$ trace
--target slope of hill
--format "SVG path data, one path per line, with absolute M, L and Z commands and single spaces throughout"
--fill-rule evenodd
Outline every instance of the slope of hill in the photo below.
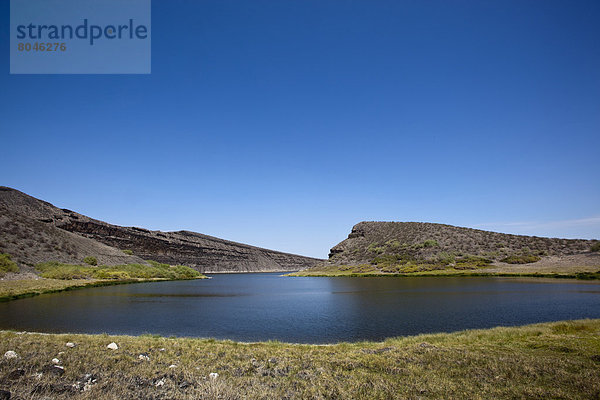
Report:
M 20 265 L 32 265 L 39 262 L 52 260 L 68 263 L 80 263 L 85 256 L 95 256 L 101 264 L 113 265 L 127 263 L 136 263 L 149 259 L 165 263 L 186 265 L 203 272 L 235 272 L 290 271 L 311 267 L 321 260 L 255 247 L 188 231 L 170 232 L 152 231 L 135 227 L 123 227 L 96 220 L 67 209 L 61 209 L 9 187 L 0 187 L 0 252 L 10 253 Z M 123 250 L 133 253 L 128 256 Z
M 536 272 L 556 273 L 567 272 L 595 272 L 600 269 L 600 241 L 594 240 L 549 238 L 506 234 L 433 223 L 407 222 L 361 222 L 353 227 L 347 238 L 331 249 L 328 263 L 317 266 L 315 270 L 326 274 L 347 271 L 347 273 L 401 273 L 411 273 L 455 271 L 471 271 L 485 268 L 485 272 L 529 273 Z

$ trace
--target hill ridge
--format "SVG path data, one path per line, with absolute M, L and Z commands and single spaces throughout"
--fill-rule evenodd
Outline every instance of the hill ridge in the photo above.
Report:
M 132 263 L 148 259 L 166 263 L 187 265 L 203 272 L 238 272 L 291 271 L 310 267 L 322 260 L 249 245 L 190 231 L 154 231 L 139 227 L 125 227 L 94 219 L 65 208 L 60 208 L 15 189 L 0 185 L 0 227 L 1 251 L 11 253 L 17 262 L 27 265 L 50 260 L 77 263 L 85 256 L 92 255 L 98 256 L 101 263 L 110 264 Z M 133 252 L 134 256 L 126 255 L 123 250 Z M 100 254 L 86 254 L 96 252 Z
M 397 256 L 398 259 L 433 260 L 449 255 L 462 257 L 471 256 L 484 257 L 493 262 L 501 262 L 509 257 L 529 255 L 540 258 L 554 256 L 568 256 L 586 253 L 590 253 L 590 248 L 599 240 L 552 238 L 502 233 L 438 223 L 420 222 L 374 221 L 363 221 L 354 225 L 347 238 L 330 249 L 329 262 L 336 264 L 349 264 L 372 263 L 377 257 L 388 256 Z

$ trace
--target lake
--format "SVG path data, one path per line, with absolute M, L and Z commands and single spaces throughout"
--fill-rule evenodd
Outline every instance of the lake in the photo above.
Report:
M 281 277 L 279 273 L 259 273 L 255 274 L 216 274 L 209 280 L 158 282 L 92 288 L 52 294 L 0 303 L 0 329 L 8 329 L 47 332 L 107 333 L 136 335 L 148 333 L 172 336 L 210 337 L 243 341 L 277 340 L 302 343 L 331 343 L 341 341 L 380 340 L 389 337 L 436 332 L 447 332 L 473 328 L 484 328 L 580 318 L 600 318 L 600 283 L 565 280 L 476 277 L 347 278 L 303 277 Z

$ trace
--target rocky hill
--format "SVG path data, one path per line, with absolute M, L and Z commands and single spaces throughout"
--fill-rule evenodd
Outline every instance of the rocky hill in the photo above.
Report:
M 449 264 L 454 265 L 461 262 L 482 263 L 528 264 L 546 260 L 569 260 L 573 263 L 584 265 L 600 265 L 600 253 L 589 250 L 600 246 L 599 240 L 563 239 L 506 234 L 441 224 L 413 222 L 361 222 L 353 227 L 347 238 L 332 248 L 329 255 L 330 264 L 348 265 L 371 264 L 393 264 L 410 262 L 423 262 Z
M 62 209 L 8 187 L 0 187 L 0 252 L 9 253 L 18 264 L 30 265 L 49 260 L 70 263 L 80 263 L 85 256 L 95 256 L 100 264 L 113 265 L 127 263 L 137 263 L 149 259 L 165 263 L 186 265 L 203 272 L 248 272 L 271 271 L 292 271 L 310 267 L 322 260 L 255 247 L 188 231 L 169 232 L 153 231 L 135 227 L 123 227 L 96 220 L 67 209 Z

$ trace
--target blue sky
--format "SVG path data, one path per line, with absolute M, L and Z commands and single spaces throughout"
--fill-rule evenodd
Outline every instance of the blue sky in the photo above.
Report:
M 202 1 L 152 1 L 152 75 L 9 75 L 9 29 L 0 29 L 0 137 L 3 149 L 0 183 L 51 202 L 112 223 L 166 230 L 186 229 L 254 245 L 325 258 L 330 247 L 345 238 L 354 224 L 363 220 L 428 221 L 514 233 L 567 237 L 600 238 L 600 6 L 598 1 Z M 9 1 L 0 2 L 2 27 L 8 26 Z

